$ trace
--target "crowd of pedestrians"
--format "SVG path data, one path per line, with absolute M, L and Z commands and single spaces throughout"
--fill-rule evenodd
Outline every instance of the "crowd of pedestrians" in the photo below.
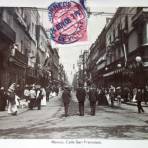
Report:
M 141 104 L 143 102 L 145 102 L 146 105 L 148 101 L 148 86 L 145 86 L 145 88 L 135 88 L 131 89 L 127 87 L 122 88 L 122 87 L 119 86 L 115 88 L 112 84 L 109 88 L 98 88 L 93 84 L 86 88 L 84 88 L 83 84 L 79 84 L 78 88 L 76 90 L 76 96 L 78 101 L 79 109 L 79 114 L 80 116 L 84 116 L 84 105 L 86 98 L 88 98 L 90 105 L 90 115 L 94 116 L 96 112 L 96 105 L 102 105 L 111 106 L 113 109 L 115 106 L 115 102 L 120 107 L 122 103 L 129 102 L 133 102 L 137 104 L 138 113 L 143 113 L 144 111 L 144 110 Z M 68 114 L 68 107 L 71 99 L 71 93 L 70 89 L 66 86 L 64 90 L 62 95 L 65 111 L 65 115 L 67 118 Z
M 76 96 L 78 101 L 79 113 L 80 116 L 84 116 L 84 104 L 87 97 L 90 104 L 90 115 L 95 116 L 96 110 L 96 105 L 103 105 L 110 106 L 113 108 L 115 105 L 115 101 L 117 102 L 118 106 L 121 106 L 122 102 L 126 102 L 128 101 L 137 103 L 138 114 L 139 113 L 143 113 L 144 111 L 143 106 L 142 108 L 141 102 L 145 102 L 146 105 L 148 101 L 148 86 L 145 86 L 145 88 L 136 88 L 130 89 L 127 87 L 123 88 L 119 86 L 115 88 L 112 84 L 109 88 L 98 88 L 93 84 L 86 88 L 87 87 L 84 88 L 83 84 L 80 83 L 77 89 L 76 90 Z M 3 111 L 8 110 L 8 113 L 12 115 L 17 115 L 21 102 L 21 100 L 25 100 L 25 105 L 31 110 L 35 109 L 36 107 L 39 111 L 41 108 L 41 106 L 46 106 L 48 100 L 49 101 L 49 96 L 58 96 L 59 92 L 59 88 L 55 85 L 45 87 L 39 84 L 25 85 L 24 89 L 22 90 L 18 84 L 12 83 L 6 91 L 4 87 L 0 87 L 0 111 Z M 64 106 L 65 115 L 67 118 L 68 114 L 68 110 L 72 95 L 71 94 L 71 88 L 67 85 L 66 85 L 63 90 L 61 98 L 63 102 Z
M 58 87 L 55 85 L 44 87 L 43 85 L 39 84 L 35 84 L 27 85 L 27 83 L 23 89 L 22 89 L 19 84 L 13 83 L 12 83 L 6 91 L 4 87 L 1 87 L 0 90 L 0 111 L 4 111 L 7 110 L 8 112 L 8 114 L 15 115 L 17 115 L 19 107 L 24 106 L 31 110 L 32 110 L 35 108 L 37 108 L 39 111 L 41 108 L 41 106 L 46 106 L 47 102 L 49 101 L 49 97 L 58 95 L 59 91 Z M 20 103 L 24 102 L 23 103 L 23 104 Z

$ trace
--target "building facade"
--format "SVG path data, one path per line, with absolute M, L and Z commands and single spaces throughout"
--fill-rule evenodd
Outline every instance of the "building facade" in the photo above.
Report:
M 127 86 L 132 88 L 135 87 L 143 87 L 147 84 L 148 78 L 147 76 L 148 56 L 147 50 L 148 46 L 148 8 L 136 7 L 126 7 L 122 8 L 118 8 L 115 14 L 111 20 L 104 28 L 94 44 L 92 44 L 88 58 L 87 62 L 88 72 L 90 76 L 92 82 L 98 86 L 109 87 L 109 85 L 119 86 Z
M 12 15 L 7 12 L 5 12 L 5 9 L 4 8 L 0 8 L 0 29 L 1 27 L 0 32 L 0 85 L 6 87 L 7 89 L 8 85 L 9 78 L 8 74 L 9 75 L 8 69 L 9 71 L 9 65 L 8 60 L 9 62 L 10 49 L 13 44 L 14 44 L 16 37 L 16 33 L 13 29 L 9 24 L 12 19 Z M 6 17 L 4 13 L 8 13 L 7 14 L 7 19 Z
M 40 25 L 40 17 L 37 8 L 20 8 L 18 7 L 8 8 L 0 7 L 0 28 L 1 26 L 0 33 L 0 86 L 4 86 L 7 89 L 11 83 L 17 83 L 23 88 L 25 84 L 31 84 L 41 82 L 46 82 L 46 86 L 52 79 L 58 80 L 58 74 L 59 58 L 58 51 L 52 48 L 45 30 L 43 26 Z

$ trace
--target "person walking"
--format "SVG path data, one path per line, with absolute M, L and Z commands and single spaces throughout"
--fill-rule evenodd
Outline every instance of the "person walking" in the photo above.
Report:
M 146 105 L 148 101 L 148 86 L 146 84 L 144 91 L 144 101 Z
M 55 86 L 55 91 L 57 97 L 59 93 L 59 89 L 58 86 Z
M 121 87 L 120 86 L 116 88 L 116 95 L 119 107 L 121 104 L 121 93 L 122 95 Z
M 109 91 L 109 95 L 111 102 L 111 107 L 114 107 L 114 103 L 115 95 L 115 89 L 111 84 Z
M 89 113 L 93 116 L 95 116 L 96 107 L 96 103 L 98 96 L 98 94 L 96 88 L 95 89 L 94 85 L 92 85 L 89 90 L 88 95 L 90 103 L 91 113 Z
M 137 90 L 136 98 L 137 102 L 138 113 L 141 113 L 141 110 L 144 114 L 144 110 L 141 104 L 142 100 L 142 91 L 139 87 Z
M 7 104 L 7 100 L 5 91 L 4 87 L 1 87 L 0 90 L 0 111 L 5 111 L 6 106 Z
M 50 86 L 47 86 L 46 89 L 46 101 L 49 102 L 49 97 L 51 90 Z
M 41 104 L 42 106 L 46 106 L 47 105 L 46 98 L 46 91 L 44 87 L 41 87 L 42 94 L 43 98 L 42 97 Z
M 24 91 L 24 97 L 27 103 L 28 100 L 29 102 L 30 97 L 29 99 L 30 95 L 30 92 L 29 87 L 26 83 Z
M 76 89 L 76 96 L 78 100 L 79 106 L 79 110 L 80 116 L 84 116 L 84 105 L 86 94 L 85 90 L 82 86 L 82 84 L 79 84 L 79 88 Z
M 68 110 L 71 96 L 70 90 L 68 86 L 65 86 L 64 90 L 62 94 L 62 98 L 64 106 L 65 116 L 66 118 L 68 115 Z
M 17 84 L 16 87 L 15 91 L 16 95 L 20 98 L 22 97 L 22 93 L 21 88 L 19 84 Z
M 108 106 L 108 101 L 105 93 L 105 89 L 104 88 L 100 89 L 100 90 L 98 94 L 98 105 Z
M 15 83 L 14 83 L 11 85 L 10 86 L 7 93 L 8 103 L 8 114 L 15 115 L 17 115 L 18 110 L 17 107 L 15 97 Z
M 41 110 L 41 101 L 43 98 L 43 93 L 40 85 L 38 85 L 37 92 L 36 101 L 38 110 Z
M 31 109 L 32 111 L 33 107 L 35 107 L 36 103 L 36 92 L 35 85 L 33 84 L 31 89 L 30 92 L 30 96 L 29 109 Z

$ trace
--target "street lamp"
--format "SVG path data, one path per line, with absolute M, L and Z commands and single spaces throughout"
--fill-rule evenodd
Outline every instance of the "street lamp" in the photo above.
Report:
M 121 68 L 122 65 L 119 63 L 117 65 L 118 68 Z
M 136 62 L 140 63 L 142 60 L 143 59 L 139 56 L 138 56 L 135 58 Z
M 105 67 L 106 72 L 108 69 L 108 67 Z

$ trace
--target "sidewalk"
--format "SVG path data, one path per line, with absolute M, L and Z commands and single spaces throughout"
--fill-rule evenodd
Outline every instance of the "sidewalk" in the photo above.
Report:
M 0 111 L 0 117 L 7 117 L 12 115 L 8 114 L 7 108 L 5 111 Z M 29 110 L 29 108 L 28 107 L 20 108 L 22 107 L 18 108 L 18 114 L 21 114 Z M 54 96 L 50 96 L 49 100 L 54 98 Z M 47 103 L 48 103 L 48 102 L 47 101 Z
M 11 116 L 10 113 L 9 115 L 7 110 L 4 111 L 0 111 L 0 117 L 6 117 Z M 18 114 L 20 114 L 24 112 L 28 111 L 28 108 L 18 108 Z
M 137 106 L 137 103 L 135 102 L 121 102 L 124 104 L 135 106 Z M 141 103 L 143 107 L 148 107 L 148 104 L 146 104 L 143 102 Z

